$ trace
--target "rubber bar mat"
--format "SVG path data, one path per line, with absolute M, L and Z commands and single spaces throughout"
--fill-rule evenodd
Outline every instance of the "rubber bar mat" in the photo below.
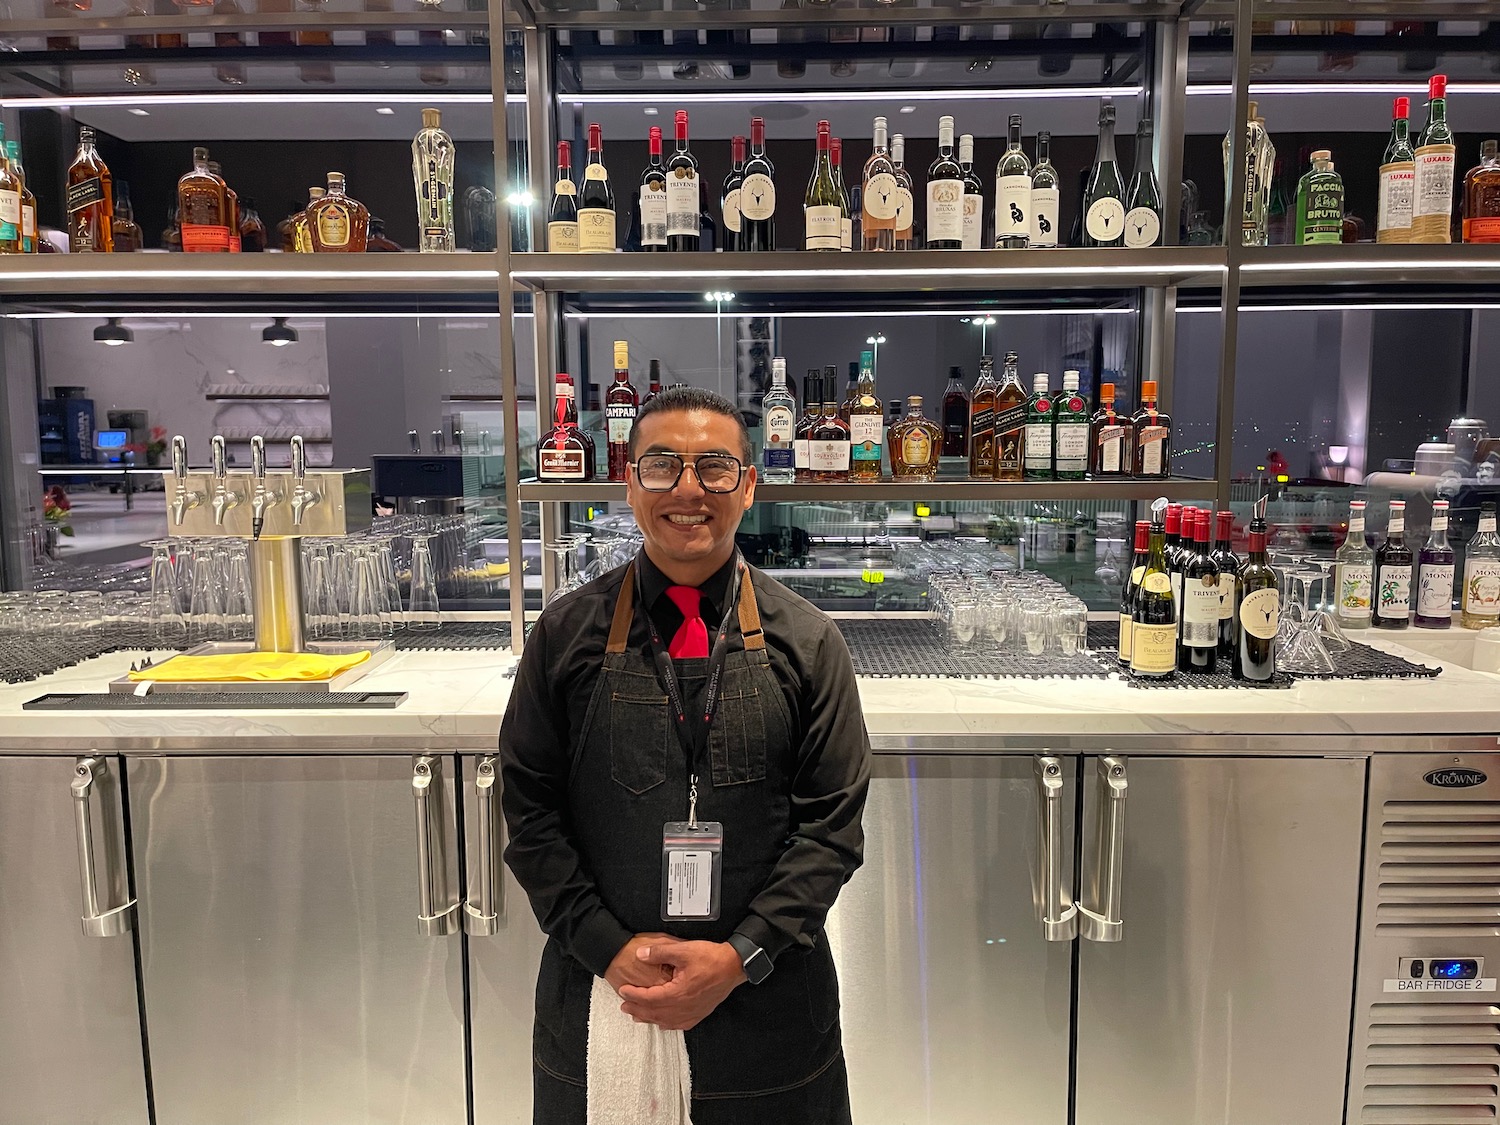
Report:
M 253 692 L 153 693 L 143 696 L 120 693 L 83 694 L 50 693 L 24 703 L 23 710 L 50 711 L 221 709 L 246 710 L 272 709 L 283 710 L 330 710 L 337 709 L 386 710 L 396 708 L 408 698 L 407 692 L 350 692 Z
M 1049 652 L 1036 657 L 1027 653 L 953 651 L 937 622 L 925 619 L 898 619 L 890 621 L 864 620 L 836 620 L 850 649 L 856 675 L 873 678 L 917 677 L 1044 678 L 1105 679 L 1114 668 L 1113 660 L 1106 662 L 1099 655 L 1084 651 L 1071 655 Z
M 402 629 L 395 634 L 395 646 L 398 651 L 469 650 L 488 650 L 509 649 L 511 639 L 511 631 L 509 623 L 494 621 L 443 622 L 439 627 L 430 629 Z

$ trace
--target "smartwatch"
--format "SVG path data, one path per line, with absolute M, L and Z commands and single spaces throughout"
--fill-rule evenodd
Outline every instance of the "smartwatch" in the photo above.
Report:
M 749 939 L 738 933 L 734 933 L 728 938 L 728 942 L 741 958 L 742 966 L 750 984 L 760 984 L 770 975 L 774 966 L 766 952 Z

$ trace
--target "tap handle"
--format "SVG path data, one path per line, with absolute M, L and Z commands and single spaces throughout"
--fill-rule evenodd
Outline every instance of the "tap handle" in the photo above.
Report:
M 252 473 L 257 482 L 264 483 L 266 476 L 265 442 L 262 435 L 251 436 L 250 442 L 252 463 Z
M 452 429 L 451 434 L 451 439 L 456 453 L 461 455 L 464 451 L 464 444 L 465 434 L 463 429 L 459 425 L 455 424 Z
M 417 430 L 413 429 L 408 431 L 407 435 L 409 444 L 410 452 L 414 454 L 419 454 L 422 452 L 421 447 L 420 436 Z
M 212 469 L 214 477 L 221 482 L 227 477 L 227 458 L 225 438 L 221 435 L 215 435 L 212 439 Z
M 307 473 L 307 468 L 304 438 L 300 435 L 294 435 L 290 440 L 291 471 L 298 485 L 301 486 L 305 481 Z
M 434 429 L 431 434 L 433 450 L 434 453 L 441 454 L 445 452 L 445 441 L 443 433 L 440 429 Z
M 188 475 L 188 461 L 186 441 L 182 435 L 175 435 L 172 440 L 172 462 L 174 476 L 179 483 L 185 483 Z

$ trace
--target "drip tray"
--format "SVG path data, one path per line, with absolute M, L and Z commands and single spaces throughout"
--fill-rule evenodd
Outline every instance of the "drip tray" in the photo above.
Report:
M 271 680 L 221 681 L 189 681 L 133 680 L 127 675 L 109 681 L 110 693 L 152 696 L 162 694 L 222 695 L 241 698 L 270 694 L 283 696 L 324 694 L 344 691 L 391 656 L 395 650 L 391 641 L 314 642 L 306 647 L 308 652 L 322 655 L 339 656 L 365 651 L 370 653 L 370 658 L 327 680 L 305 681 Z M 185 652 L 183 656 L 248 654 L 256 650 L 252 642 L 206 642 Z M 164 667 L 172 657 L 153 667 Z
M 45 711 L 222 709 L 246 710 L 267 709 L 305 710 L 355 709 L 362 710 L 394 709 L 407 699 L 406 692 L 340 692 L 276 691 L 273 685 L 266 685 L 271 689 L 257 692 L 181 691 L 154 693 L 143 696 L 116 693 L 102 694 L 50 693 L 24 703 L 22 710 Z

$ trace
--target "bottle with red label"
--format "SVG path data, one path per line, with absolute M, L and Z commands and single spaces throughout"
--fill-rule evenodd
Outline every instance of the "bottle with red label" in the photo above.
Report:
M 630 438 L 639 405 L 638 392 L 629 379 L 627 341 L 617 340 L 614 344 L 614 380 L 606 394 L 605 408 L 608 448 L 608 480 L 625 482 L 630 458 L 629 447 Z
M 1132 419 L 1133 472 L 1136 477 L 1164 479 L 1170 477 L 1171 443 L 1171 417 L 1157 408 L 1158 383 L 1148 379 L 1142 383 L 1142 406 Z
M 1054 421 L 1052 414 L 1052 401 L 1048 387 L 1049 375 L 1043 371 L 1033 376 L 1033 393 L 1028 401 L 1023 443 L 1023 473 L 1026 480 L 1053 480 Z
M 570 374 L 559 372 L 556 377 L 554 425 L 538 443 L 537 470 L 540 481 L 569 482 L 591 481 L 594 477 L 595 455 L 592 440 L 579 428 L 576 404 L 576 390 Z
M 194 170 L 180 178 L 178 185 L 179 217 L 182 248 L 184 252 L 231 252 L 231 235 L 227 189 L 223 180 L 210 171 L 207 148 L 194 148 Z

